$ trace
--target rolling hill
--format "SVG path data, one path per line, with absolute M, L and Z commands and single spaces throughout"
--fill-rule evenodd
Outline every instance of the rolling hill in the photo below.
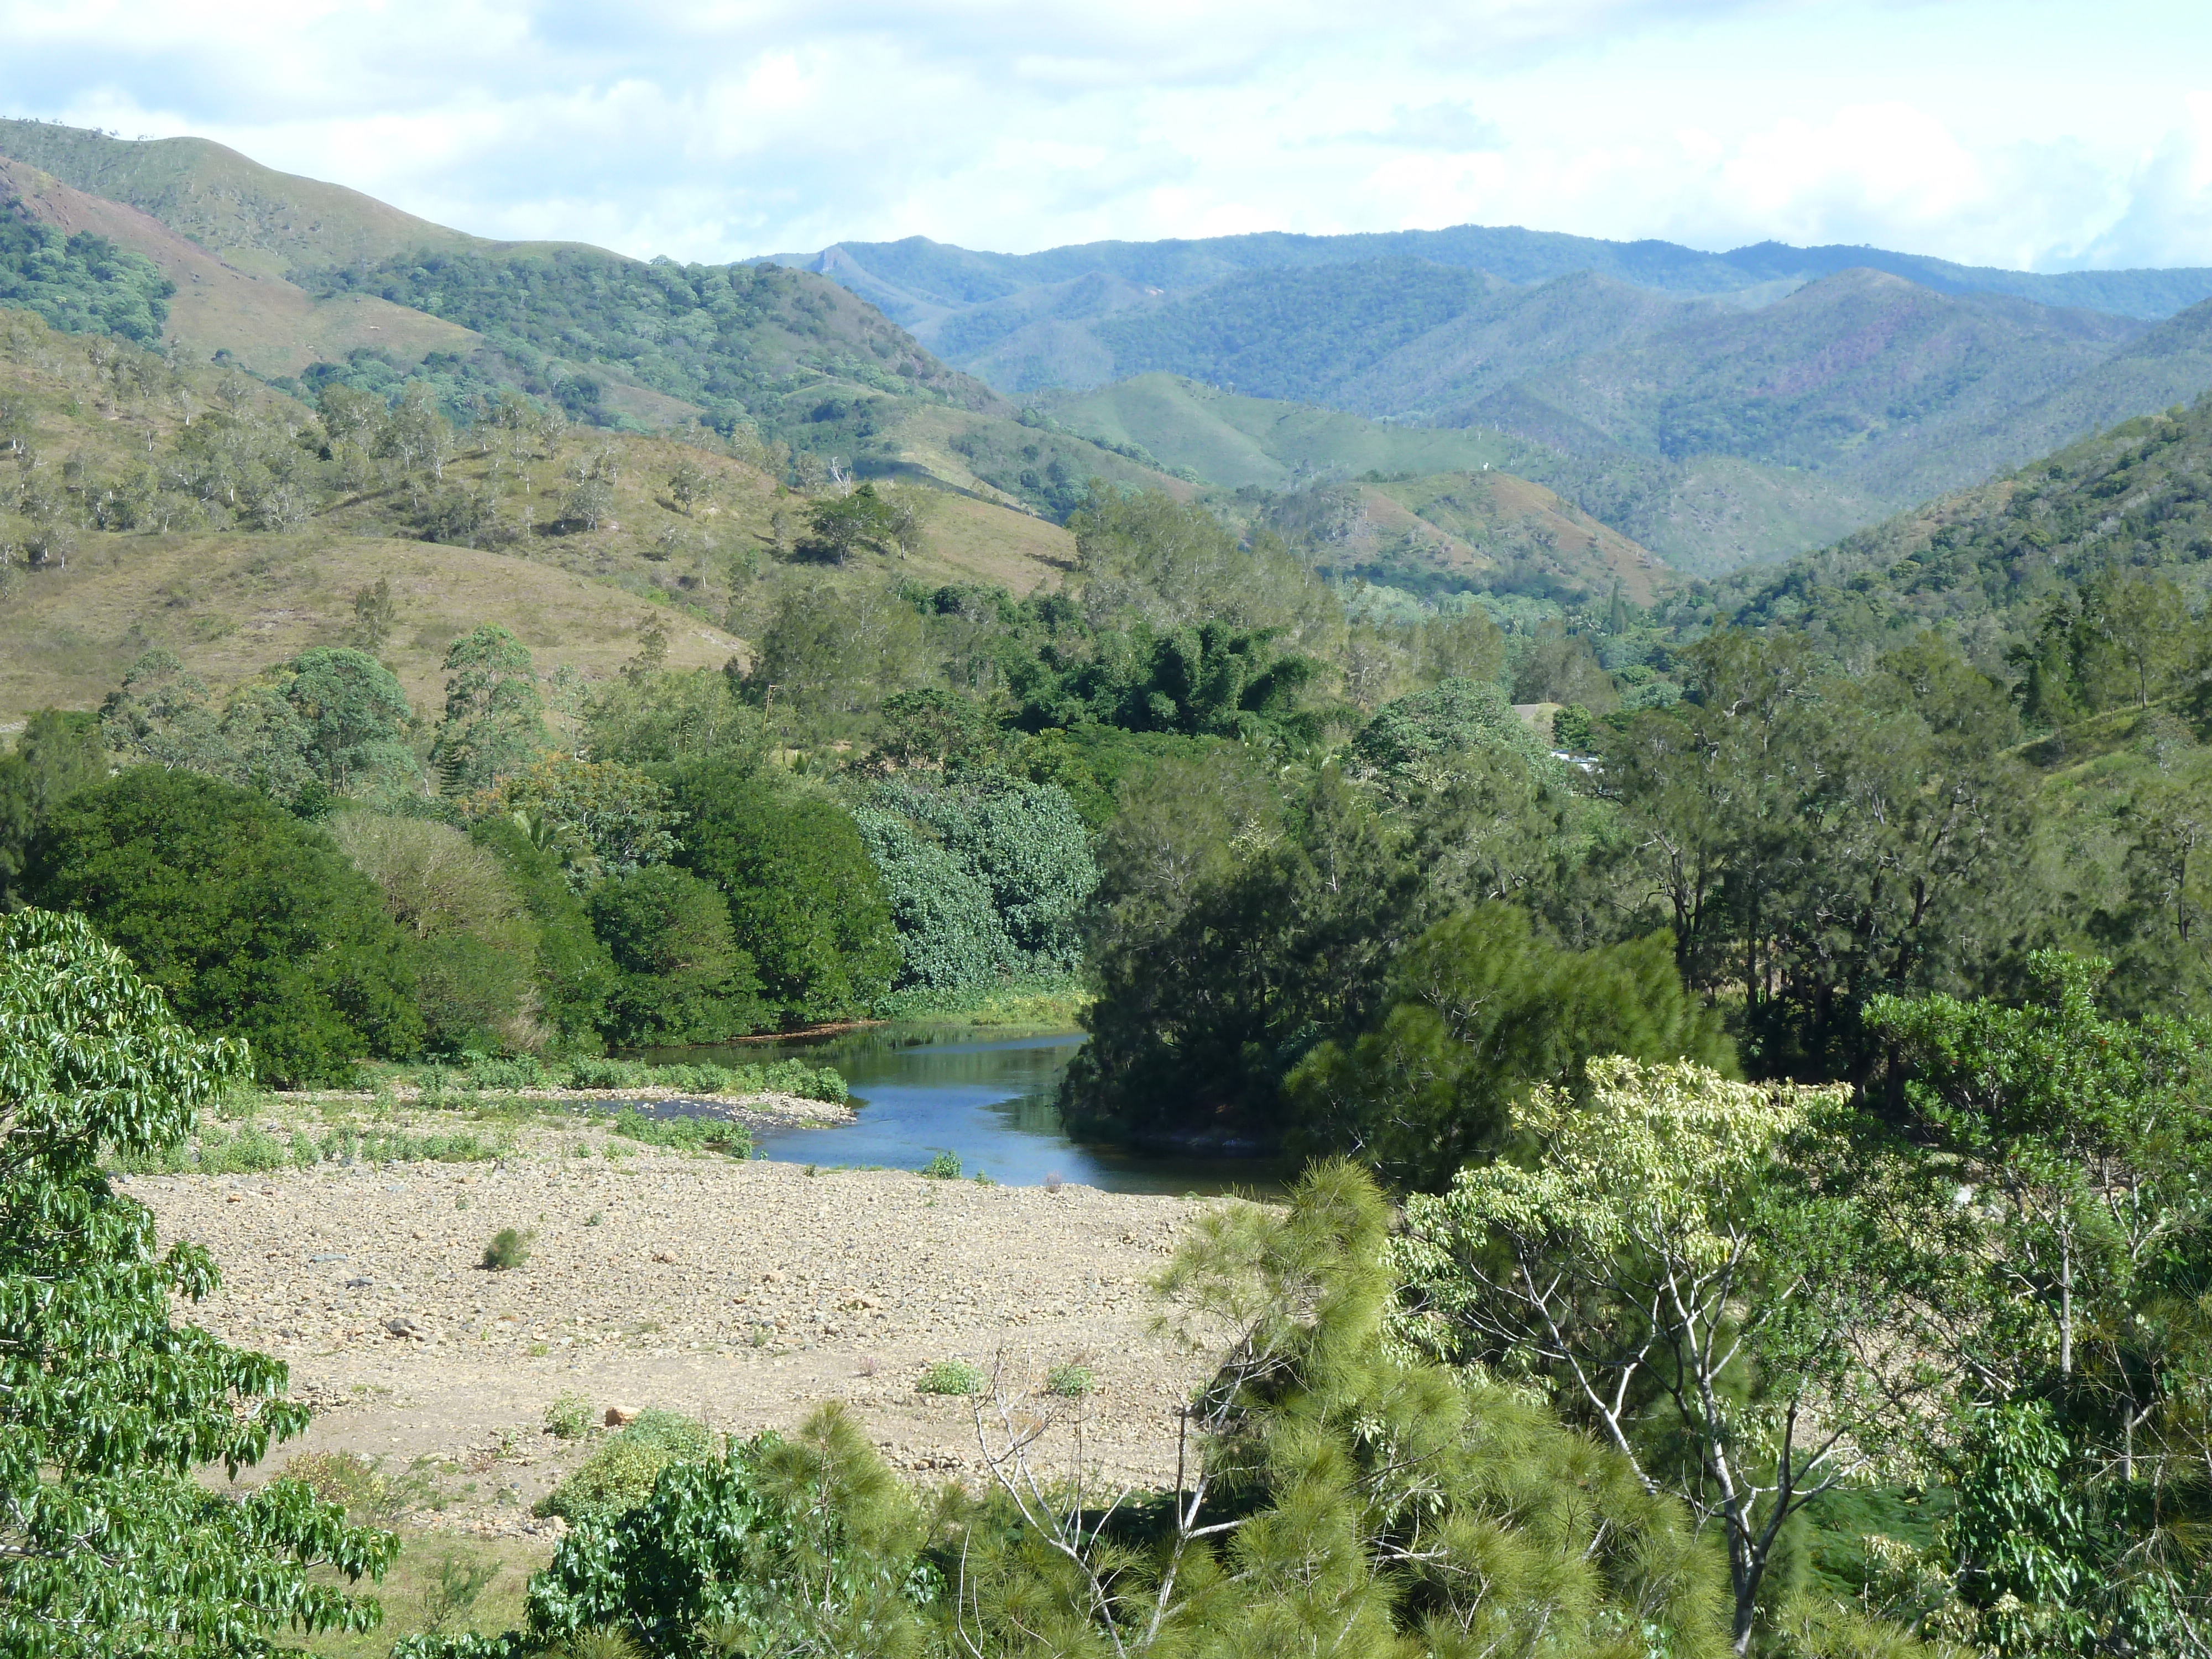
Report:
M 1091 392 L 1042 396 L 1038 404 L 1066 428 L 1143 451 L 1164 465 L 1229 486 L 1289 490 L 1345 482 L 1369 473 L 1414 477 L 1493 468 L 1538 483 L 1687 575 L 1711 576 L 1785 552 L 1823 545 L 1881 516 L 1882 508 L 1853 488 L 1818 474 L 1718 456 L 1681 461 L 1619 452 L 1580 456 L 1492 428 L 1437 428 L 1382 422 L 1335 410 L 1237 395 L 1202 383 L 1156 373 Z

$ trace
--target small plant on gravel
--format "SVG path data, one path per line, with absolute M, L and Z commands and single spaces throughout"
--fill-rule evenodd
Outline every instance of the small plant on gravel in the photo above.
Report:
M 921 1170 L 920 1174 L 926 1178 L 939 1180 L 958 1180 L 962 1174 L 961 1162 L 956 1155 L 948 1151 L 938 1152 Z
M 485 1269 L 501 1271 L 521 1267 L 529 1258 L 534 1234 L 510 1227 L 500 1230 L 485 1247 L 482 1264 Z
M 938 1362 L 927 1367 L 915 1382 L 915 1392 L 926 1395 L 956 1396 L 971 1396 L 981 1391 L 985 1380 L 980 1370 L 968 1361 L 955 1359 Z
M 857 1363 L 857 1373 L 863 1377 L 874 1377 L 880 1369 L 879 1360 L 872 1354 L 861 1355 Z
M 587 1432 L 592 1425 L 592 1413 L 590 1402 L 581 1395 L 573 1393 L 563 1393 L 547 1408 L 544 1419 L 546 1431 L 559 1439 L 579 1439 Z
M 603 1224 L 603 1215 L 601 1212 L 594 1211 L 588 1215 L 584 1224 L 587 1227 L 598 1227 Z
M 1063 1178 L 1057 1171 L 1048 1173 L 1042 1183 L 1044 1190 L 1048 1194 L 1055 1194 L 1061 1191 L 1064 1185 Z
M 1045 1385 L 1047 1392 L 1061 1398 L 1081 1399 L 1095 1391 L 1095 1378 L 1090 1369 L 1080 1364 L 1070 1363 L 1054 1367 L 1048 1374 Z
M 465 1195 L 457 1197 L 455 1206 L 456 1210 L 465 1212 L 470 1207 L 470 1200 Z

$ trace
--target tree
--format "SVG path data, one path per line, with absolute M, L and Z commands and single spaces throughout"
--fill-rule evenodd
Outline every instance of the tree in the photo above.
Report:
M 2010 1393 L 2027 1388 L 2045 1370 L 2071 1380 L 2091 1343 L 2126 1345 L 2140 1299 L 2161 1289 L 2163 1257 L 2212 1219 L 2203 1183 L 2212 1172 L 2212 1143 L 2197 1124 L 2212 1065 L 2206 1032 L 2172 1019 L 2113 1020 L 2099 1006 L 2098 990 L 2110 964 L 2045 951 L 2029 958 L 2033 998 L 2020 1006 L 1941 996 L 1879 998 L 1869 1006 L 1869 1025 L 1893 1046 L 1901 1068 L 1902 1101 L 1920 1129 L 1959 1161 L 1956 1173 L 1978 1196 L 1992 1236 L 1977 1258 L 1984 1282 L 1964 1299 L 1953 1328 L 1975 1372 Z M 2118 1413 L 2121 1458 L 2162 1398 L 2157 1376 L 2132 1369 L 2116 1352 L 2104 1381 L 2126 1393 Z
M 1589 951 L 1566 951 L 1535 937 L 1524 910 L 1494 902 L 1434 925 L 1393 963 L 1381 1018 L 1355 1041 L 1322 1042 L 1286 1079 L 1299 1151 L 1353 1152 L 1397 1181 L 1436 1189 L 1480 1152 L 1494 1148 L 1516 1101 L 1533 1085 L 1553 1085 L 1580 1099 L 1589 1094 L 1592 1061 L 1607 1054 L 1650 1061 L 1689 1060 L 1734 1070 L 1732 1051 L 1717 1015 L 1685 994 L 1666 933 Z
M 729 907 L 713 886 L 686 870 L 662 865 L 638 868 L 599 882 L 587 894 L 586 903 L 596 933 L 607 948 L 619 975 L 608 1000 L 605 1032 L 622 1046 L 716 1042 L 752 1030 L 762 1022 L 758 981 L 751 957 L 735 944 Z
M 767 1000 L 787 1020 L 804 1022 L 846 1018 L 864 1012 L 889 989 L 900 963 L 897 938 L 877 873 L 852 817 L 828 800 L 792 793 L 729 763 L 704 762 L 672 769 L 667 777 L 672 802 L 690 826 L 676 861 L 719 888 L 728 904 L 737 945 L 754 959 Z
M 445 713 L 430 757 L 450 793 L 465 794 L 490 787 L 507 774 L 520 770 L 550 745 L 531 654 L 512 634 L 494 624 L 482 624 L 451 646 L 443 665 L 447 675 Z
M 1098 878 L 1085 829 L 1068 793 L 1057 787 L 986 775 L 925 788 L 897 780 L 878 786 L 854 814 L 891 904 L 902 941 L 901 985 L 947 990 L 999 981 L 1016 975 L 1066 975 L 1080 965 L 1078 918 Z
M 1341 607 L 1320 578 L 1271 532 L 1257 534 L 1247 546 L 1199 503 L 1181 503 L 1162 492 L 1152 491 L 1133 498 L 1106 491 L 1067 521 L 1077 539 L 1078 568 L 1074 584 L 1086 619 L 1095 627 L 1121 626 L 1139 619 L 1162 630 L 1209 623 L 1233 630 L 1272 630 L 1309 650 L 1330 645 L 1342 628 Z
M 21 881 L 32 838 L 55 807 L 81 791 L 106 779 L 110 767 L 97 715 L 81 712 L 44 709 L 32 713 L 16 742 L 15 754 L 0 758 L 0 914 L 5 914 Z
M 428 820 L 348 811 L 333 815 L 328 832 L 356 868 L 378 884 L 388 914 L 406 936 L 427 1046 L 443 1054 L 535 1048 L 542 1039 L 533 992 L 538 929 L 498 860 L 453 827 Z
M 584 739 L 586 756 L 638 766 L 710 759 L 755 764 L 764 757 L 769 736 L 762 712 L 744 703 L 738 693 L 738 675 L 705 668 L 690 671 L 666 671 L 609 680 L 592 696 L 586 714 Z
M 715 483 L 714 477 L 695 461 L 687 459 L 678 462 L 666 483 L 671 498 L 687 516 L 691 515 L 698 503 L 711 498 Z
M 1515 702 L 1527 703 L 1547 702 L 1581 705 L 1595 713 L 1605 713 L 1619 706 L 1619 695 L 1585 635 L 1567 633 L 1561 623 L 1547 622 L 1514 667 L 1512 695 Z
M 362 586 L 354 594 L 353 611 L 356 618 L 353 641 L 356 648 L 372 655 L 380 652 L 391 635 L 397 619 L 397 608 L 388 578 L 380 577 L 374 584 Z
M 646 865 L 665 862 L 678 846 L 672 825 L 677 822 L 665 787 L 636 768 L 612 761 L 588 762 L 549 753 L 467 801 L 464 808 L 471 817 L 510 817 L 562 859 L 572 884 L 580 890 L 604 875 L 625 875 Z
M 1090 959 L 1099 994 L 1084 1018 L 1092 1036 L 1071 1063 L 1062 1086 L 1061 1109 L 1079 1133 L 1108 1133 L 1138 1143 L 1256 1152 L 1273 1151 L 1284 1130 L 1281 1079 L 1306 1051 L 1326 1036 L 1365 1024 L 1391 960 L 1425 921 L 1425 878 L 1408 830 L 1329 768 L 1292 803 L 1293 833 L 1269 835 L 1261 822 L 1207 859 L 1179 905 L 1137 903 L 1108 922 Z M 1117 860 L 1109 852 L 1108 881 L 1115 881 Z
M 374 1601 L 349 1596 L 325 1576 L 380 1579 L 398 1552 L 392 1535 L 351 1527 L 295 1481 L 278 1480 L 245 1498 L 208 1490 L 191 1475 L 211 1462 L 237 1472 L 307 1426 L 308 1409 L 289 1400 L 286 1367 L 268 1357 L 226 1346 L 199 1328 L 172 1322 L 172 1297 L 196 1301 L 217 1287 L 214 1261 L 189 1243 L 160 1249 L 154 1216 L 112 1188 L 101 1160 L 148 1157 L 192 1131 L 198 1111 L 251 1066 L 240 1044 L 197 1038 L 84 920 L 31 910 L 0 919 L 0 1480 L 8 1516 L 0 1525 L 0 1648 L 42 1659 L 110 1659 L 179 1652 L 254 1656 L 289 1625 L 300 1632 L 370 1630 L 380 1616 Z
M 32 842 L 27 892 L 38 905 L 82 913 L 199 1030 L 249 1039 L 260 1077 L 285 1085 L 349 1079 L 351 1060 L 366 1054 L 403 1055 L 414 1053 L 422 1030 L 404 939 L 386 915 L 380 895 L 325 836 L 260 796 L 212 779 L 139 767 L 64 802 Z
M 1787 1521 L 1822 1494 L 1864 1474 L 1909 1429 L 1916 1399 L 1931 1388 L 1902 1298 L 1868 1152 L 1852 1144 L 1844 1118 L 1846 1091 L 1739 1085 L 1694 1064 L 1650 1066 L 1614 1057 L 1590 1062 L 1588 1100 L 1549 1085 L 1534 1091 L 1516 1121 L 1536 1147 L 1528 1165 L 1504 1160 L 1461 1171 L 1445 1194 L 1410 1198 L 1399 1266 L 1415 1302 L 1409 1334 L 1441 1355 L 1546 1381 L 1564 1411 L 1590 1424 L 1634 1468 L 1646 1491 L 1673 1492 L 1725 1539 L 1734 1598 L 1733 1640 L 1738 1653 L 1750 1651 L 1767 1573 Z
M 408 738 L 414 714 L 398 678 L 370 655 L 353 649 L 325 647 L 308 651 L 270 671 L 264 679 L 287 702 L 304 732 L 303 757 L 319 781 L 333 793 L 374 799 L 422 793 L 422 770 Z
M 863 483 L 849 493 L 817 502 L 808 513 L 809 536 L 796 549 L 800 556 L 815 558 L 843 566 L 855 551 L 864 548 L 880 552 L 897 544 L 896 528 L 894 508 L 879 495 L 872 483 Z
M 886 587 L 862 586 L 842 592 L 819 583 L 787 590 L 761 636 L 758 651 L 744 683 L 749 697 L 772 710 L 787 709 L 818 719 L 857 714 L 874 706 L 884 696 L 910 688 L 925 679 L 923 623 L 912 605 Z
M 964 1652 L 1036 1651 L 1116 1656 L 1173 1653 L 1311 1653 L 1380 1659 L 1415 1650 L 1458 1659 L 1488 1654 L 1711 1655 L 1723 1650 L 1709 1564 L 1677 1505 L 1640 1490 L 1626 1460 L 1592 1447 L 1508 1389 L 1404 1356 L 1389 1340 L 1390 1207 L 1364 1173 L 1340 1160 L 1313 1166 L 1293 1185 L 1287 1206 L 1222 1206 L 1194 1224 L 1161 1279 L 1184 1335 L 1218 1359 L 1178 1415 L 1177 1488 L 1141 1505 L 1082 1465 L 1054 1480 L 1029 1460 L 1050 1409 L 1005 1389 L 978 1413 L 979 1441 L 999 1501 L 961 1529 L 957 1632 Z
M 495 817 L 475 823 L 469 838 L 497 859 L 537 927 L 536 984 L 540 1012 L 562 1045 L 598 1049 L 605 1007 L 614 988 L 616 970 L 604 945 L 598 939 L 581 901 L 570 886 L 556 855 L 533 842 L 526 830 L 509 818 Z

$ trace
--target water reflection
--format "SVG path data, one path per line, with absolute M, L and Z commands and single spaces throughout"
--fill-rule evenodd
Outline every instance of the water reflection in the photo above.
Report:
M 1051 1177 L 1119 1192 L 1172 1193 L 1277 1190 L 1279 1171 L 1268 1162 L 1144 1158 L 1070 1140 L 1054 1103 L 1060 1074 L 1085 1037 L 1073 1031 L 980 1041 L 970 1029 L 891 1024 L 810 1042 L 686 1050 L 654 1057 L 746 1065 L 793 1056 L 836 1066 L 856 1096 L 857 1122 L 847 1127 L 764 1133 L 757 1144 L 768 1158 L 830 1167 L 876 1165 L 918 1170 L 943 1152 L 958 1158 L 964 1176 L 981 1173 L 1005 1185 L 1037 1185 Z

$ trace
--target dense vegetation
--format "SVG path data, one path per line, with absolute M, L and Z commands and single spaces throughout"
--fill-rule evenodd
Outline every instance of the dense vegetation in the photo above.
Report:
M 73 333 L 101 332 L 151 347 L 160 341 L 175 288 L 149 261 L 87 232 L 68 235 L 29 218 L 12 198 L 0 198 L 0 305 L 31 310 L 54 327 Z
M 644 385 L 699 406 L 726 432 L 737 422 L 783 416 L 785 398 L 819 383 L 823 374 L 897 398 L 933 397 L 971 404 L 991 401 L 983 388 L 947 370 L 903 332 L 827 285 L 771 265 L 681 266 L 665 259 L 643 263 L 594 250 L 562 248 L 544 253 L 440 253 L 319 273 L 306 280 L 329 290 L 365 292 L 457 322 L 483 335 L 498 349 L 620 365 Z M 570 377 L 552 389 L 572 415 L 584 413 L 599 400 L 601 388 L 586 377 Z M 839 418 L 809 406 L 799 417 Z

